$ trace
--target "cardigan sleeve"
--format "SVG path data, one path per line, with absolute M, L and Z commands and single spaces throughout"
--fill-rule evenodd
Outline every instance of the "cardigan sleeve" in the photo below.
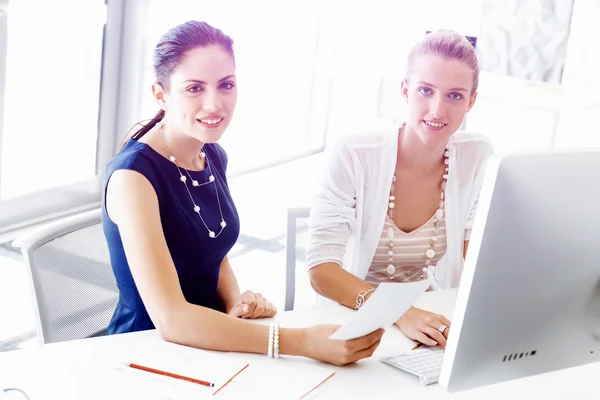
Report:
M 476 194 L 476 199 L 473 205 L 469 211 L 465 225 L 465 240 L 470 240 L 471 233 L 478 206 L 480 193 L 488 160 L 493 151 L 493 147 L 490 140 L 482 140 L 482 143 L 478 146 L 482 149 L 479 150 L 479 157 L 473 188 Z
M 472 232 L 473 224 L 474 220 L 477 209 L 479 199 L 479 195 L 469 213 L 465 226 L 465 239 L 463 240 L 470 240 L 471 230 Z
M 347 244 L 356 222 L 356 175 L 357 159 L 356 155 L 345 142 L 341 141 L 328 152 L 325 172 L 318 189 L 313 199 L 308 224 L 308 243 L 306 251 L 306 260 L 308 269 L 326 262 L 333 262 L 342 266 Z

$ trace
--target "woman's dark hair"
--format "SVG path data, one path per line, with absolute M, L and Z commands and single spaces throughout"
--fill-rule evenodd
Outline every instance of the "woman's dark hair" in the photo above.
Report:
M 153 65 L 156 82 L 161 85 L 165 91 L 169 91 L 169 79 L 173 71 L 177 66 L 186 52 L 195 48 L 213 45 L 219 45 L 234 58 L 233 45 L 232 39 L 221 31 L 205 22 L 192 20 L 179 25 L 171 29 L 162 36 L 156 45 L 153 56 Z M 152 129 L 157 123 L 163 119 L 165 115 L 164 110 L 161 109 L 155 116 L 145 124 L 137 123 L 126 136 L 119 148 L 120 150 L 130 138 L 138 139 Z M 143 125 L 135 132 L 135 126 Z

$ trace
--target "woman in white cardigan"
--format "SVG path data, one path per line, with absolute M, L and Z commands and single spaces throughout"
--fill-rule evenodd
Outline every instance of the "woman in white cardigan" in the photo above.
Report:
M 476 53 L 470 42 L 456 32 L 443 30 L 428 34 L 413 48 L 409 56 L 406 74 L 401 89 L 408 106 L 407 122 L 374 134 L 345 137 L 331 152 L 326 176 L 312 206 L 309 224 L 309 242 L 306 253 L 311 283 L 318 295 L 357 310 L 367 300 L 379 282 L 405 282 L 433 278 L 432 289 L 458 287 L 486 161 L 493 150 L 490 142 L 482 136 L 457 131 L 476 99 L 479 71 Z M 445 317 L 412 307 L 396 323 L 405 335 L 425 345 L 445 347 L 450 323 Z

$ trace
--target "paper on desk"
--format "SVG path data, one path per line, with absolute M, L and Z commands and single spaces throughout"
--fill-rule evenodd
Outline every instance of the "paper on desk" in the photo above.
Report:
M 323 367 L 306 363 L 294 358 L 283 358 L 277 359 L 266 359 L 261 362 L 252 363 L 247 369 L 228 384 L 215 398 L 240 399 L 245 398 L 289 400 L 308 399 L 319 386 L 336 374 L 333 370 Z
M 387 328 L 400 318 L 431 285 L 431 279 L 414 282 L 407 282 L 391 283 L 386 282 L 380 283 L 378 287 L 360 309 L 355 313 L 353 317 L 338 329 L 329 339 L 348 340 L 364 336 L 381 328 Z
M 166 342 L 159 338 L 153 337 L 142 339 L 139 347 L 123 355 L 112 367 L 111 381 L 119 398 L 152 400 L 173 399 L 177 400 L 211 398 L 216 391 L 247 365 L 243 360 L 233 358 L 226 353 L 211 352 Z M 128 367 L 129 362 L 156 369 L 215 383 L 213 388 L 198 384 Z

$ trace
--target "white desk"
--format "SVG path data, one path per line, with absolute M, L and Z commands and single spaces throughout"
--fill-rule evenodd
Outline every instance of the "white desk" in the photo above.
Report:
M 304 358 L 294 358 L 294 362 L 320 365 L 335 370 L 336 374 L 318 389 L 316 398 L 365 399 L 478 399 L 506 399 L 511 397 L 541 399 L 599 399 L 600 363 L 550 373 L 449 395 L 439 385 L 421 386 L 417 378 L 377 361 L 383 356 L 396 354 L 412 347 L 413 342 L 404 337 L 396 327 L 388 329 L 380 346 L 373 357 L 345 367 L 335 367 Z M 111 385 L 111 380 L 106 378 L 108 366 L 112 364 L 117 355 L 122 357 L 142 337 L 157 335 L 155 331 L 141 332 L 46 345 L 38 349 L 0 353 L 0 386 L 19 387 L 27 392 L 31 400 L 46 399 L 106 399 Z M 304 326 L 320 323 L 342 323 L 354 312 L 336 305 L 319 309 L 284 312 L 277 317 L 282 326 L 293 327 Z M 451 317 L 456 291 L 441 291 L 425 293 L 415 305 Z M 271 361 L 265 355 L 243 354 L 234 354 L 255 366 Z M 260 323 L 269 323 L 263 319 Z

